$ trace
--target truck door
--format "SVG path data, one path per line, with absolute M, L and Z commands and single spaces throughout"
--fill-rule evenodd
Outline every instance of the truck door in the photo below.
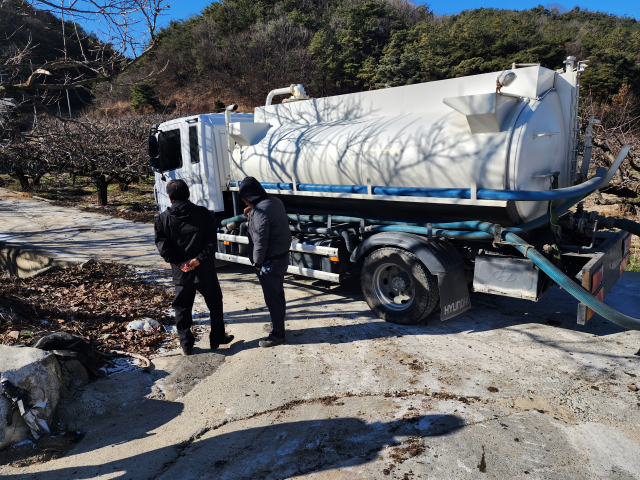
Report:
M 205 192 L 203 188 L 201 133 L 202 125 L 197 118 L 183 119 L 161 125 L 158 137 L 160 153 L 164 171 L 156 174 L 156 201 L 161 212 L 170 206 L 170 201 L 166 193 L 166 185 L 170 180 L 181 179 L 185 181 L 190 189 L 191 201 L 202 206 L 205 196 Z
M 182 179 L 188 184 L 190 191 L 190 200 L 197 205 L 206 205 L 205 199 L 207 195 L 203 187 L 203 183 L 201 136 L 202 123 L 197 118 L 187 120 L 183 126 L 184 137 L 183 146 L 183 156 L 186 160 L 183 164 L 182 173 Z

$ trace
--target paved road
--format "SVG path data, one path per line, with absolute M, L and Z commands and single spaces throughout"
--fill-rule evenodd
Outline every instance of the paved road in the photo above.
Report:
M 165 264 L 158 255 L 153 242 L 153 225 L 132 222 L 94 213 L 54 206 L 44 200 L 26 197 L 12 191 L 0 188 L 0 241 L 25 243 L 52 251 L 66 259 L 76 258 L 80 260 L 90 258 L 128 263 L 146 267 L 158 267 L 165 268 Z
M 356 286 L 341 286 L 288 276 L 287 283 L 289 344 L 266 350 L 256 347 L 267 318 L 257 281 L 245 267 L 232 266 L 220 270 L 228 328 L 239 340 L 216 355 L 199 346 L 208 377 L 193 382 L 176 363 L 181 357 L 161 358 L 153 375 L 125 374 L 92 384 L 79 400 L 78 417 L 86 420 L 87 436 L 65 458 L 17 469 L 0 466 L 0 474 L 11 478 L 196 479 L 305 479 L 524 478 L 529 479 L 640 478 L 640 394 L 630 388 L 640 387 L 640 332 L 630 332 L 597 318 L 584 327 L 575 325 L 576 301 L 556 288 L 538 303 L 478 294 L 472 295 L 473 310 L 448 322 L 430 319 L 426 324 L 402 328 L 373 318 Z M 149 242 L 150 227 L 24 200 L 9 201 L 0 197 L 0 214 L 3 233 L 60 249 L 151 266 L 158 265 Z M 627 314 L 638 316 L 640 301 L 640 274 L 625 273 L 606 301 Z M 118 226 L 106 231 L 88 230 L 65 237 L 82 222 L 96 227 L 104 222 Z M 180 398 L 169 394 L 172 386 L 191 381 L 192 389 Z M 116 409 L 99 409 L 116 398 L 121 400 Z

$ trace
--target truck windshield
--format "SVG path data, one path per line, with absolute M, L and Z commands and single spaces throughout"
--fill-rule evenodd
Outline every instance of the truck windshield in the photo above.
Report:
M 175 129 L 162 132 L 158 135 L 159 139 L 159 154 L 163 171 L 168 171 L 177 169 L 182 167 L 182 154 L 180 134 L 180 129 Z

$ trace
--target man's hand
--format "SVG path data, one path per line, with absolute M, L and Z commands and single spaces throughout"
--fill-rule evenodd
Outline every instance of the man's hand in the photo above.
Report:
M 196 259 L 195 258 L 187 262 L 183 262 L 183 263 L 179 265 L 180 270 L 186 273 L 191 271 L 195 269 L 196 267 L 200 265 L 200 262 Z
M 252 210 L 253 206 L 250 205 L 248 206 L 244 209 L 244 216 L 248 217 L 249 212 Z

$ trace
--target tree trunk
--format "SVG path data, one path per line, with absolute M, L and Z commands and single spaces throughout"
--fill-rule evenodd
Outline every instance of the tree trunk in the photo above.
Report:
M 12 176 L 13 176 L 18 179 L 22 191 L 26 191 L 30 190 L 29 179 L 22 170 L 16 170 L 14 169 Z
M 104 175 L 100 175 L 94 178 L 94 183 L 97 189 L 97 204 L 100 206 L 107 206 L 107 188 L 109 183 Z

